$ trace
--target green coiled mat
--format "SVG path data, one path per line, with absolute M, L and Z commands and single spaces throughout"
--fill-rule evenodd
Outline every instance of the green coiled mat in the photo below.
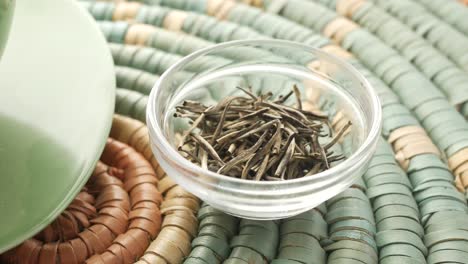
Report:
M 240 263 L 310 264 L 331 263 L 359 264 L 384 263 L 468 263 L 468 213 L 466 189 L 468 185 L 468 29 L 468 7 L 455 0 L 248 0 L 142 0 L 138 2 L 117 1 L 113 2 L 82 1 L 82 5 L 97 21 L 109 43 L 116 67 L 117 88 L 116 113 L 133 118 L 116 116 L 111 136 L 132 146 L 151 162 L 159 179 L 158 188 L 163 195 L 161 231 L 156 238 L 151 238 L 145 250 L 130 260 L 107 256 L 121 256 L 110 249 L 92 250 L 88 263 L 185 263 L 189 264 Z M 134 135 L 144 135 L 145 110 L 150 90 L 159 76 L 179 59 L 198 49 L 225 41 L 257 38 L 273 38 L 297 41 L 331 52 L 353 64 L 369 81 L 379 94 L 383 109 L 383 132 L 377 150 L 366 174 L 350 188 L 315 209 L 288 219 L 262 222 L 235 218 L 203 204 L 172 182 L 158 166 L 144 140 Z M 231 58 L 212 57 L 188 70 L 206 69 Z M 17 248 L 7 253 L 9 263 L 18 263 L 11 255 L 20 254 Z M 75 263 L 57 258 L 56 263 Z

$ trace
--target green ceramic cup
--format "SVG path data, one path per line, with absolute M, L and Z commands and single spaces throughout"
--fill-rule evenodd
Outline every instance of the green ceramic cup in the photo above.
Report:
M 16 1 L 14 20 L 12 24 L 7 45 L 0 62 L 0 254 L 39 232 L 59 215 L 75 197 L 90 176 L 103 149 L 110 130 L 114 109 L 115 87 L 114 67 L 108 45 L 95 22 L 76 0 L 43 0 L 39 1 Z
M 2 55 L 8 38 L 8 37 L 13 16 L 15 4 L 15 0 L 0 0 L 0 59 Z

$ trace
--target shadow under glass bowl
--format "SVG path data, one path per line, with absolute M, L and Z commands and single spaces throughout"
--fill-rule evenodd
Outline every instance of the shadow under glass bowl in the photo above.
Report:
M 381 122 L 381 107 L 376 93 L 364 77 L 351 65 L 333 56 L 311 47 L 293 42 L 276 40 L 248 40 L 223 43 L 196 52 L 182 59 L 163 74 L 151 92 L 147 110 L 147 120 L 153 152 L 166 173 L 184 188 L 214 207 L 232 215 L 253 219 L 275 219 L 289 217 L 311 209 L 343 191 L 364 173 L 373 154 L 380 134 Z M 312 176 L 282 181 L 253 181 L 234 178 L 206 170 L 192 163 L 179 154 L 176 148 L 176 133 L 182 133 L 188 126 L 188 121 L 173 117 L 175 106 L 186 100 L 197 100 L 209 105 L 214 104 L 226 96 L 243 94 L 236 86 L 251 87 L 255 93 L 271 92 L 276 96 L 289 92 L 293 84 L 300 88 L 304 105 L 316 107 L 328 115 L 331 120 L 350 120 L 353 125 L 336 149 L 347 157 L 344 161 L 334 164 L 330 169 Z

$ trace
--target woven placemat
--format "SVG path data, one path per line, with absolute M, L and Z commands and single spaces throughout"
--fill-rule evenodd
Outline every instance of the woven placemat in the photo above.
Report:
M 97 2 L 87 1 L 80 2 L 97 21 L 109 43 L 116 66 L 117 90 L 116 115 L 108 144 L 102 158 L 88 184 L 64 213 L 40 234 L 0 257 L 6 263 L 128 263 L 304 263 L 468 263 L 468 212 L 466 190 L 468 186 L 468 39 L 467 8 L 459 1 L 425 0 L 373 1 L 355 0 L 142 0 L 138 2 L 116 1 Z M 195 50 L 225 41 L 252 38 L 275 38 L 297 41 L 311 45 L 345 59 L 361 71 L 377 91 L 383 107 L 383 131 L 377 150 L 365 175 L 347 190 L 311 211 L 294 217 L 277 221 L 255 221 L 235 218 L 204 204 L 171 181 L 160 168 L 150 149 L 145 119 L 145 112 L 149 92 L 159 76 L 179 59 Z M 186 70 L 193 71 L 210 68 L 231 58 L 214 57 Z M 335 130 L 344 122 L 343 115 L 335 113 Z M 309 95 L 309 99 L 321 106 L 319 95 Z M 143 170 L 134 164 L 144 164 Z
M 5 253 L 0 258 L 4 263 L 82 263 L 87 260 L 94 262 L 117 263 L 121 262 L 130 263 L 139 258 L 150 244 L 158 235 L 161 229 L 161 208 L 162 196 L 157 187 L 158 181 L 155 171 L 150 163 L 143 155 L 124 143 L 109 138 L 100 160 L 86 185 L 65 211 L 53 222 L 33 238 L 29 239 L 16 248 Z

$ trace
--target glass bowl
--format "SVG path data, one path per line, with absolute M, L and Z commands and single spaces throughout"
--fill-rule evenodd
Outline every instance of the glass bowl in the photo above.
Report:
M 283 218 L 293 216 L 313 208 L 346 189 L 364 173 L 373 154 L 380 134 L 381 122 L 381 107 L 376 93 L 366 79 L 351 65 L 331 55 L 314 48 L 294 42 L 275 40 L 248 40 L 222 43 L 196 52 L 184 58 L 167 70 L 158 81 L 151 92 L 147 109 L 147 123 L 149 130 L 152 150 L 161 166 L 171 178 L 184 188 L 212 206 L 225 212 L 239 217 L 262 220 Z M 256 181 L 239 179 L 223 175 L 204 169 L 184 158 L 177 150 L 177 135 L 190 125 L 183 119 L 173 117 L 175 106 L 186 100 L 198 100 L 208 105 L 213 104 L 227 96 L 242 92 L 235 86 L 250 87 L 257 93 L 270 91 L 276 96 L 289 92 L 292 85 L 297 85 L 301 91 L 304 107 L 317 108 L 328 115 L 336 126 L 343 120 L 350 120 L 353 124 L 338 148 L 347 158 L 324 172 L 310 176 L 291 180 L 277 181 Z

